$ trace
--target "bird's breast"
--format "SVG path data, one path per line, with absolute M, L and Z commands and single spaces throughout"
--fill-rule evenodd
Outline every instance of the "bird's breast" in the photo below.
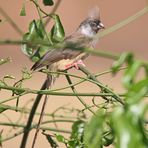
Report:
M 67 66 L 69 66 L 73 64 L 75 62 L 81 59 L 83 60 L 86 56 L 86 53 L 81 53 L 81 54 L 74 58 L 70 59 L 63 59 L 57 62 L 53 63 L 50 67 L 52 71 L 58 71 L 56 70 L 61 71 L 68 69 L 67 68 Z
M 75 62 L 75 59 L 64 59 L 59 61 L 55 63 L 54 63 L 57 68 L 57 70 L 61 71 L 66 70 L 68 65 L 73 65 L 71 64 Z

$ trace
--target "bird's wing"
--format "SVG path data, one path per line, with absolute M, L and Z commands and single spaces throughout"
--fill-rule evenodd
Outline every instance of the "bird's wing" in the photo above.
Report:
M 76 57 L 81 53 L 83 52 L 81 51 L 76 51 L 71 49 L 65 48 L 67 49 L 55 49 L 51 51 L 46 52 L 41 59 L 34 64 L 31 69 L 31 70 L 35 70 L 44 66 L 50 65 L 63 59 L 72 59 Z
M 80 50 L 74 50 L 69 48 L 65 48 L 63 49 L 55 49 L 51 50 L 44 54 L 42 58 L 33 65 L 31 69 L 34 70 L 35 70 L 44 66 L 50 65 L 63 59 L 72 59 L 76 57 L 82 53 L 82 51 Z M 77 47 L 77 48 L 80 47 L 84 47 L 88 41 L 84 41 L 86 40 L 82 38 L 78 38 L 79 40 L 79 41 L 73 37 L 68 37 L 70 38 L 66 38 L 65 41 L 66 42 L 67 42 Z
M 31 70 L 35 70 L 42 67 L 47 65 L 51 65 L 53 63 L 58 61 L 62 59 L 64 59 L 64 55 L 62 54 L 62 50 L 60 49 L 54 49 L 52 50 L 51 50 L 45 53 L 40 60 L 35 63 L 32 67 Z

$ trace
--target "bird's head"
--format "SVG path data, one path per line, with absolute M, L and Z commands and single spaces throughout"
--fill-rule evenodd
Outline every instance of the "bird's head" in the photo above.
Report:
M 100 8 L 97 7 L 93 8 L 89 14 L 88 18 L 86 19 L 80 24 L 79 29 L 80 32 L 88 37 L 94 37 L 98 32 L 100 30 L 105 28 L 103 24 L 100 19 L 100 14 L 99 9 Z

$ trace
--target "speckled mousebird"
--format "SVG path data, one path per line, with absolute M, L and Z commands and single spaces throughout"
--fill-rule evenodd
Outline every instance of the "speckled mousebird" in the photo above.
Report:
M 88 55 L 88 53 L 84 52 L 81 50 L 76 50 L 69 48 L 63 48 L 59 49 L 55 49 L 51 50 L 51 49 L 44 54 L 43 57 L 32 66 L 31 70 L 36 70 L 42 67 L 47 66 L 48 66 L 49 70 L 52 71 L 61 71 L 74 67 L 77 69 L 78 69 L 78 64 L 80 64 L 84 65 L 83 61 Z M 100 19 L 100 14 L 99 9 L 98 7 L 94 7 L 90 12 L 88 16 L 85 20 L 81 22 L 79 26 L 74 33 L 64 39 L 64 42 L 67 43 L 74 45 L 75 45 L 76 48 L 86 47 L 84 48 L 93 48 L 95 45 L 97 41 L 97 40 L 95 37 L 99 30 L 104 29 L 104 26 Z M 52 83 L 55 76 L 52 76 L 51 74 L 50 84 Z

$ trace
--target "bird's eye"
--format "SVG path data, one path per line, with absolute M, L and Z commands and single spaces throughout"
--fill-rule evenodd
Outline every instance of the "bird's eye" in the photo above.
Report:
M 96 22 L 91 22 L 90 25 L 92 26 L 96 26 L 97 25 Z

